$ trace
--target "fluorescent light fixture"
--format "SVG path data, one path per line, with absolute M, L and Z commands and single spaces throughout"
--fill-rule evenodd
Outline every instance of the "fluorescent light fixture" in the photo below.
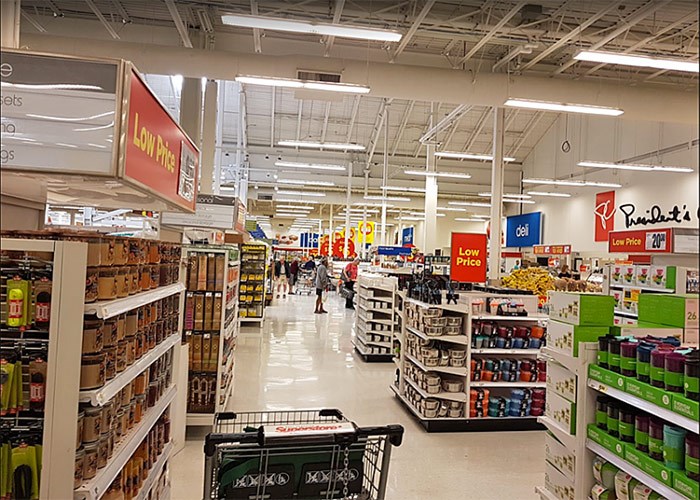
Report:
M 573 56 L 576 60 L 628 66 L 645 67 L 657 69 L 696 73 L 700 72 L 700 63 L 696 61 L 691 61 L 676 59 L 670 59 L 610 52 L 602 51 L 590 51 L 584 50 Z
M 401 220 L 418 221 L 424 221 L 425 219 L 424 217 L 414 216 L 400 216 L 402 217 L 398 217 L 397 220 Z
M 276 218 L 296 218 L 298 215 L 299 214 L 289 213 L 277 213 L 273 216 Z
M 412 216 L 425 217 L 425 213 L 421 212 L 409 212 L 409 215 Z M 445 217 L 446 215 L 447 214 L 436 213 L 436 217 Z
M 301 205 L 293 205 L 280 204 L 276 205 L 277 210 L 278 209 L 280 208 L 289 209 L 302 210 L 306 211 L 310 211 L 314 210 L 314 207 L 305 207 Z
M 534 191 L 528 191 L 528 194 L 533 196 L 554 197 L 568 198 L 572 196 L 571 194 L 567 193 L 552 192 Z
M 486 154 L 466 153 L 458 152 L 442 151 L 438 151 L 433 154 L 437 157 L 457 159 L 469 159 L 474 160 L 489 161 L 493 160 L 493 156 Z M 503 160 L 505 162 L 513 162 L 517 160 L 511 157 L 504 157 Z
M 389 201 L 406 202 L 410 202 L 411 198 L 406 197 L 390 196 L 383 196 L 369 195 L 364 197 L 365 200 L 370 200 Z
M 403 35 L 398 31 L 327 23 L 319 23 L 312 21 L 249 15 L 226 13 L 221 16 L 223 24 L 248 28 L 260 29 L 327 36 L 365 40 L 389 42 L 399 42 Z
M 453 207 L 437 207 L 437 210 L 440 211 L 462 212 L 467 212 L 467 209 L 463 208 Z
M 374 203 L 358 202 L 357 202 L 352 205 L 361 205 L 367 207 L 381 207 L 385 206 L 388 208 L 392 208 L 395 206 L 391 204 Z
M 505 198 L 511 198 L 528 199 L 532 197 L 526 194 L 511 193 L 513 194 L 504 193 L 502 196 Z M 477 196 L 487 197 L 491 197 L 493 193 L 487 192 L 481 192 L 477 194 L 479 195 Z
M 380 188 L 389 191 L 406 191 L 420 193 L 425 193 L 425 189 L 423 188 L 411 187 L 395 186 L 383 185 Z
M 370 92 L 370 88 L 366 86 L 345 83 L 319 82 L 294 79 L 272 77 L 254 76 L 249 76 L 236 76 L 235 81 L 239 83 L 255 85 L 314 90 L 360 94 L 366 94 Z
M 469 179 L 473 176 L 467 173 L 449 172 L 429 172 L 422 170 L 405 170 L 404 173 L 409 175 L 413 175 L 429 177 L 437 177 L 454 178 Z
M 453 220 L 457 221 L 462 222 L 485 222 L 485 220 L 480 218 L 456 218 Z
M 293 179 L 281 179 L 276 182 L 280 184 L 295 185 L 299 185 L 304 186 L 302 185 L 321 186 L 335 186 L 335 183 L 328 181 L 301 180 Z
M 281 195 L 294 196 L 301 196 L 322 197 L 326 197 L 325 193 L 312 192 L 296 191 L 280 190 L 276 192 Z
M 535 202 L 536 201 L 520 199 L 514 199 L 504 198 L 501 200 L 505 203 L 510 203 L 529 204 L 534 204 Z
M 352 143 L 325 143 L 314 141 L 283 140 L 278 142 L 279 146 L 297 147 L 301 148 L 322 149 L 357 151 L 363 151 L 366 149 L 363 145 Z
M 465 206 L 486 207 L 491 207 L 491 203 L 480 202 L 458 201 L 451 201 L 447 203 L 449 204 L 447 205 L 459 206 Z
M 506 106 L 520 108 L 564 112 L 589 114 L 613 116 L 623 115 L 624 111 L 620 109 L 607 107 L 588 105 L 584 104 L 562 103 L 521 99 L 509 99 L 503 104 Z
M 341 165 L 323 164 L 316 164 L 296 162 L 283 161 L 275 162 L 275 166 L 289 168 L 297 168 L 306 169 L 321 170 L 346 171 L 346 167 Z
M 591 181 L 568 180 L 542 179 L 528 178 L 521 181 L 525 184 L 548 185 L 556 185 L 580 187 L 604 187 L 619 188 L 623 185 L 616 183 L 611 183 Z
M 277 198 L 273 200 L 276 202 L 287 203 L 295 203 L 314 204 L 318 204 L 321 202 L 314 200 L 305 200 L 291 199 L 281 198 Z
M 583 161 L 578 163 L 578 166 L 587 167 L 626 170 L 668 172 L 673 172 L 684 173 L 693 172 L 693 168 L 655 165 L 639 164 L 622 164 L 606 162 L 588 161 Z

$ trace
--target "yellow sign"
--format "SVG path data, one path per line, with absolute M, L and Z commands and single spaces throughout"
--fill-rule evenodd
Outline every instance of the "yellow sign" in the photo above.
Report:
M 364 242 L 368 244 L 373 244 L 374 240 L 375 230 L 375 223 L 371 221 L 367 221 L 363 227 L 363 222 L 358 222 L 357 239 L 357 243 L 361 245 L 363 241 L 363 228 L 365 234 L 364 238 L 365 238 Z

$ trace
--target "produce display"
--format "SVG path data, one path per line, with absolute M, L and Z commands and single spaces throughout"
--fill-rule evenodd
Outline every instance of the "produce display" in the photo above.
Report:
M 546 295 L 548 291 L 555 289 L 555 280 L 547 270 L 543 268 L 533 267 L 514 270 L 509 276 L 502 278 L 502 284 L 507 287 L 516 289 L 532 291 L 535 295 Z

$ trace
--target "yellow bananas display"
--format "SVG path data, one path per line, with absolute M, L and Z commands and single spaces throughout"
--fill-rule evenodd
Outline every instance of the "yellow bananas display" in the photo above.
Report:
M 530 268 L 514 270 L 509 276 L 502 278 L 502 285 L 511 288 L 531 291 L 538 295 L 547 295 L 547 291 L 555 289 L 554 283 L 554 279 L 547 270 L 542 268 L 530 267 Z

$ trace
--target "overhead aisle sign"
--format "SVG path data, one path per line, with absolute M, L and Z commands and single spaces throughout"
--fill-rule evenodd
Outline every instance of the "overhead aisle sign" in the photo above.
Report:
M 542 221 L 542 212 L 535 212 L 506 218 L 506 247 L 512 248 L 519 247 L 532 247 L 541 243 Z

